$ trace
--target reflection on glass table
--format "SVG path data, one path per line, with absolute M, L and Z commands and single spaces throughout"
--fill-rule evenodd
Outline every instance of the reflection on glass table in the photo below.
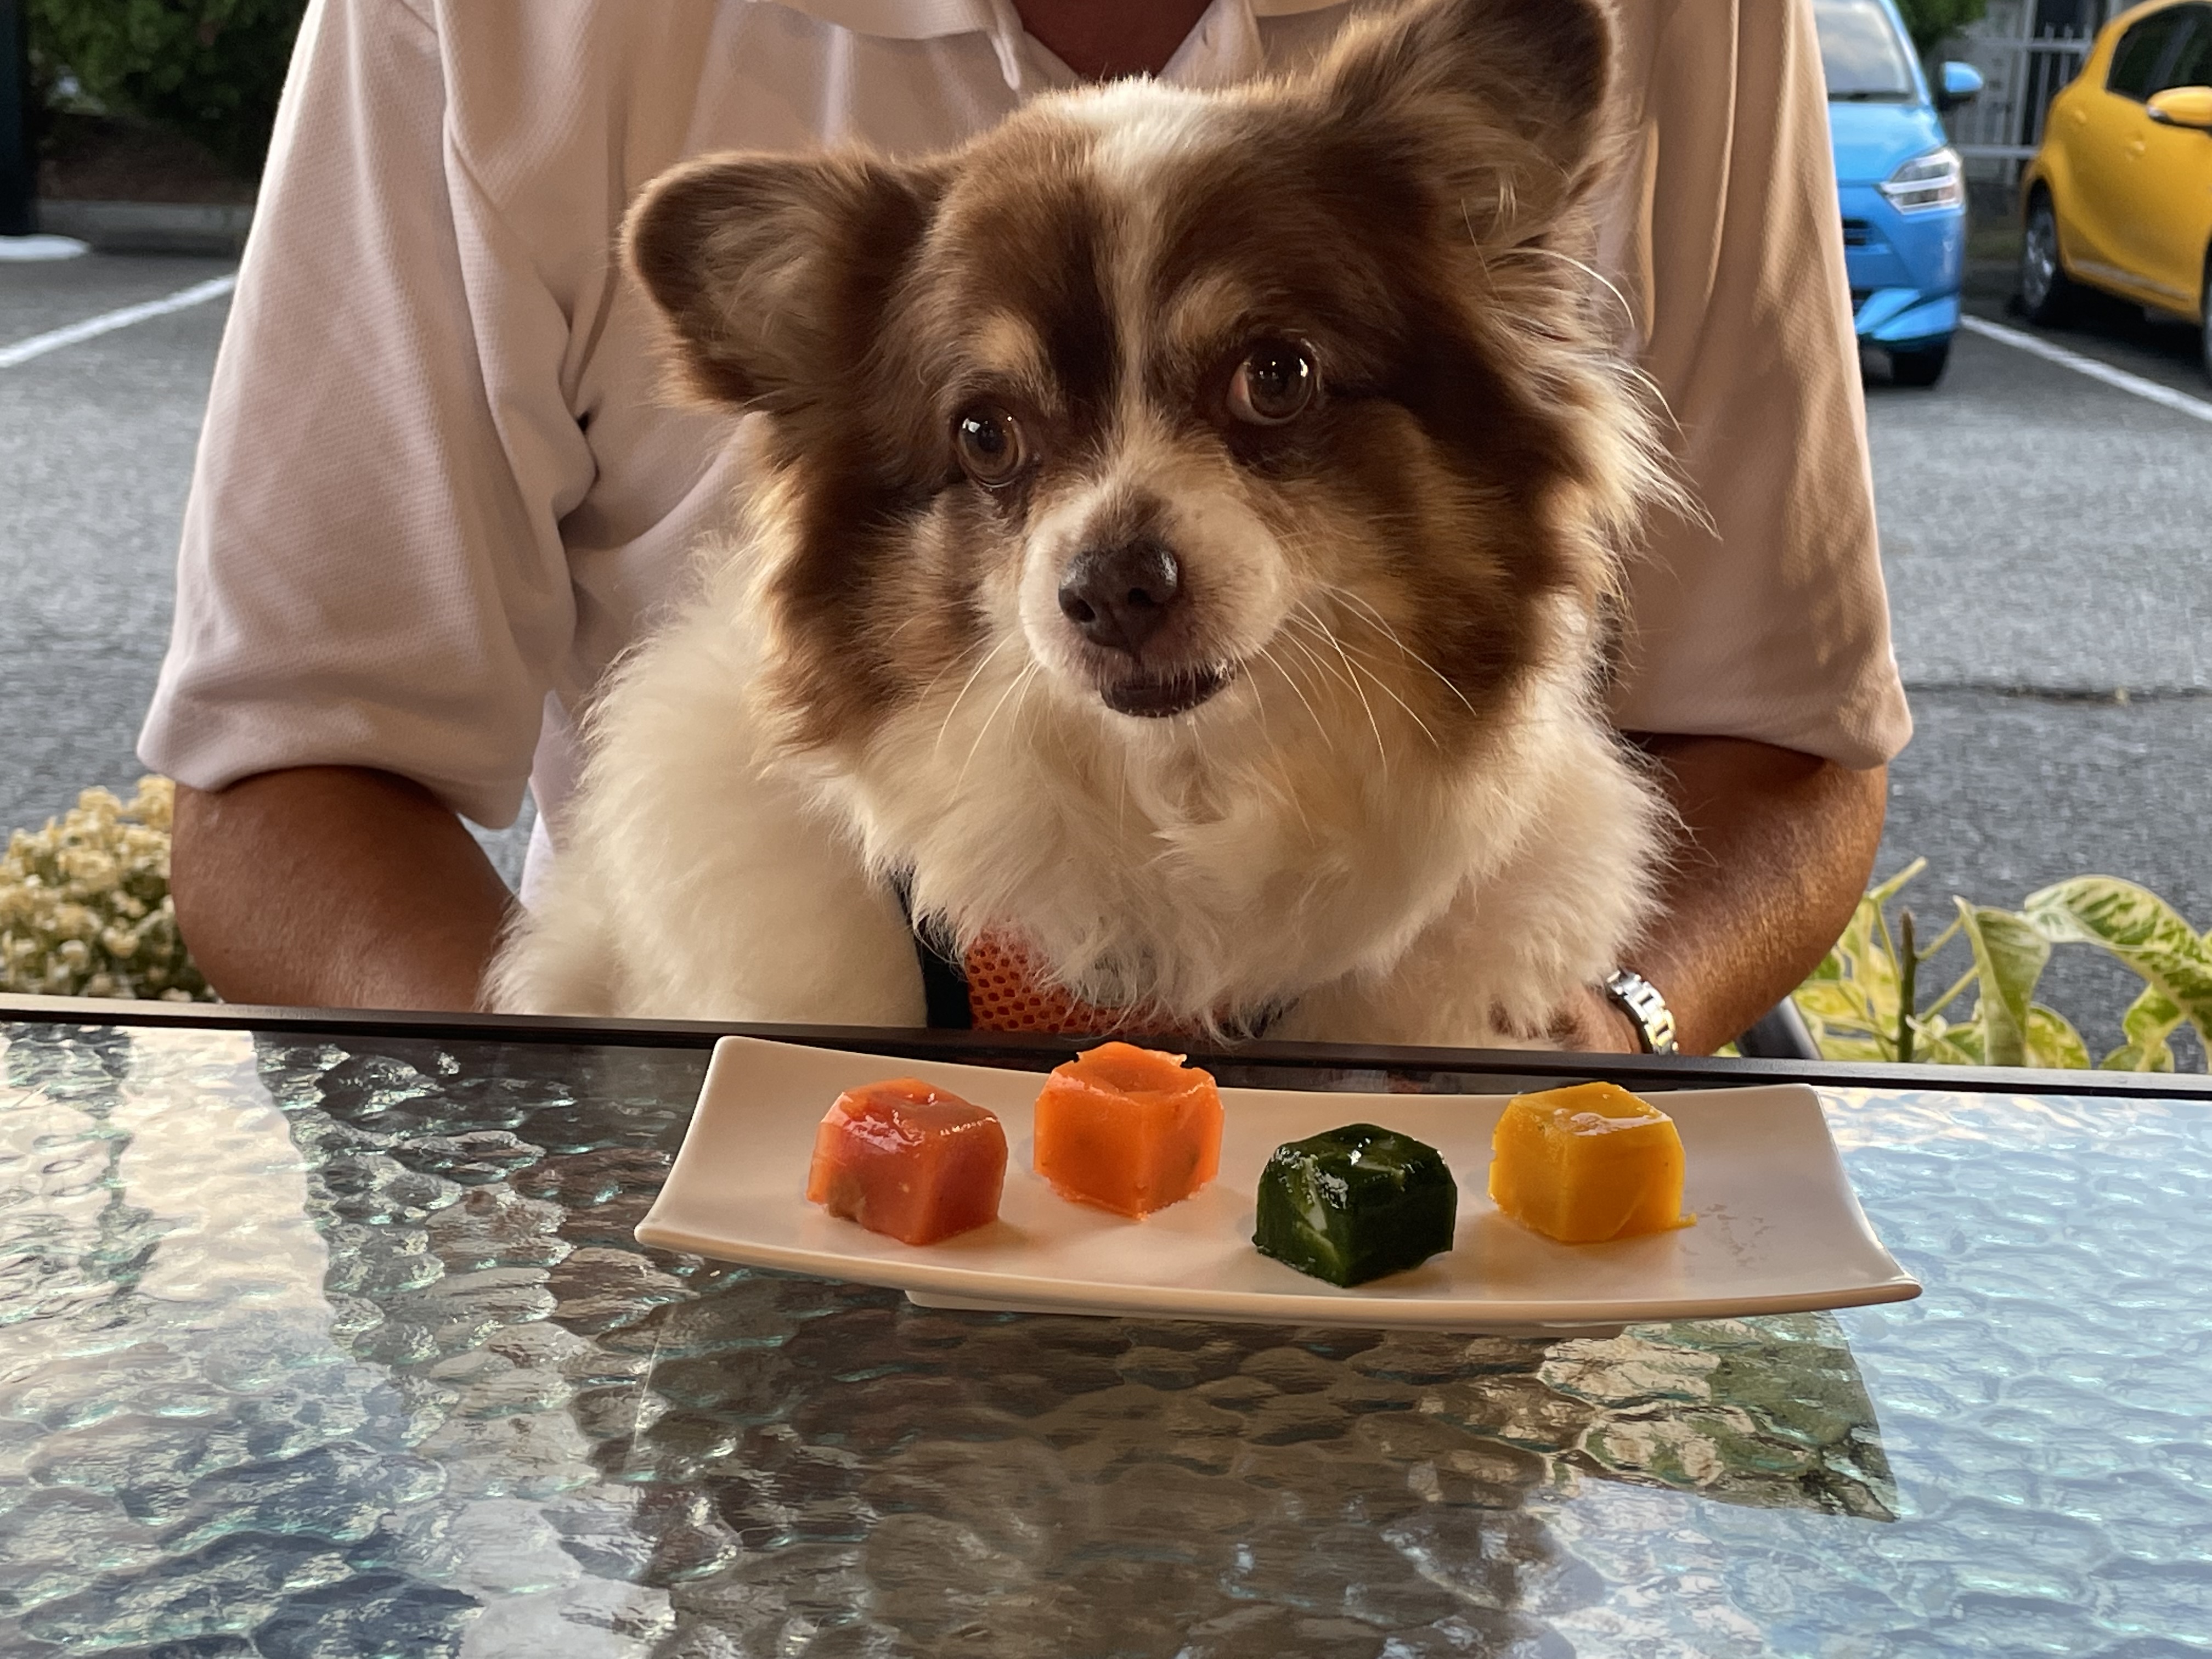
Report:
M 702 1048 L 450 1036 L 23 1023 L 0 1030 L 0 1652 L 13 1654 L 678 1656 L 922 1654 L 1751 1656 L 2212 1654 L 2212 1104 L 2201 1098 L 1827 1088 L 1823 1101 L 1867 1212 L 1926 1296 L 1882 1310 L 1632 1327 L 1613 1339 L 1552 1340 L 923 1311 L 895 1294 L 645 1250 L 630 1237 L 678 1144 L 707 1058 Z M 1481 1077 L 1407 1074 L 1399 1087 L 1490 1089 Z

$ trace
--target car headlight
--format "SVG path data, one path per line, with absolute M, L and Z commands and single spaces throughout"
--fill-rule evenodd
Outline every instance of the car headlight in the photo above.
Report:
M 1948 145 L 1905 162 L 1878 188 L 1899 212 L 1908 214 L 1960 207 L 1966 200 L 1961 157 Z

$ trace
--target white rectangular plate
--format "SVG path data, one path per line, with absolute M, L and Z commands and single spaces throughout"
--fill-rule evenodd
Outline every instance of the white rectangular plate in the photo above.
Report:
M 695 1115 L 666 1183 L 635 1234 L 643 1243 L 757 1266 L 902 1289 L 921 1305 L 1224 1321 L 1486 1331 L 1551 1330 L 1850 1306 L 1910 1299 L 1921 1291 L 1875 1237 L 1854 1195 L 1814 1091 L 1796 1085 L 1667 1093 L 1656 1098 L 1677 1122 L 1686 1156 L 1686 1200 L 1698 1223 L 1668 1233 L 1601 1245 L 1558 1245 L 1504 1218 L 1486 1195 L 1492 1131 L 1507 1097 L 1222 1090 L 1226 1121 L 1218 1178 L 1194 1197 L 1137 1222 L 1060 1199 L 1031 1170 L 1031 1122 L 1039 1074 L 724 1037 L 717 1045 Z M 836 1096 L 853 1085 L 901 1076 L 921 1077 L 998 1113 L 1011 1151 L 999 1222 L 933 1246 L 909 1247 L 830 1215 L 803 1197 L 817 1126 Z M 1301 1274 L 1252 1249 L 1257 1176 L 1278 1145 L 1353 1121 L 1373 1121 L 1438 1147 L 1461 1190 L 1455 1249 L 1414 1269 L 1346 1291 Z

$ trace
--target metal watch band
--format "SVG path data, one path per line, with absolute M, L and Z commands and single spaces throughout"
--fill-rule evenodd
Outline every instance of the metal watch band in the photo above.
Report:
M 1619 969 L 1607 976 L 1600 988 L 1626 1013 L 1637 1028 L 1644 1053 L 1672 1054 L 1676 1050 L 1676 1029 L 1674 1018 L 1659 991 L 1648 981 L 1630 969 Z

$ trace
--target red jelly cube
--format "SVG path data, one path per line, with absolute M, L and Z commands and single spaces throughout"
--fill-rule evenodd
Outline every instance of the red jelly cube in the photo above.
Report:
M 835 1214 L 911 1245 L 932 1243 L 991 1222 L 997 1215 L 1008 1152 L 1003 1127 L 994 1113 L 918 1079 L 901 1079 L 864 1085 L 842 1093 L 820 1122 L 805 1195 Z

